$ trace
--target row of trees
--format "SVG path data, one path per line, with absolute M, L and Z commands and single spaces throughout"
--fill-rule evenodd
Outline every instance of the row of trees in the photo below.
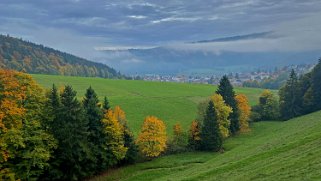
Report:
M 202 102 L 199 106 L 198 118 L 192 122 L 190 129 L 188 142 L 190 148 L 197 150 L 212 151 L 218 151 L 222 150 L 223 141 L 231 135 L 235 135 L 240 132 L 246 132 L 250 130 L 249 125 L 250 116 L 251 112 L 251 108 L 245 95 L 236 95 L 230 82 L 227 76 L 223 76 L 220 82 L 218 89 L 214 95 L 208 100 Z
M 82 102 L 76 100 L 76 93 L 71 86 L 66 86 L 59 91 L 54 85 L 47 93 L 28 75 L 18 72 L 6 70 L 0 70 L 0 180 L 14 180 L 18 179 L 25 180 L 77 180 L 97 173 L 117 164 L 121 164 L 130 163 L 135 161 L 138 150 L 132 133 L 128 127 L 124 111 L 118 105 L 113 109 L 110 108 L 107 98 L 105 98 L 103 103 L 100 103 L 94 90 L 90 86 L 87 90 Z
M 304 75 L 299 78 L 293 69 L 290 76 L 285 85 L 281 88 L 279 92 L 280 100 L 280 115 L 282 119 L 287 120 L 295 117 L 313 112 L 321 109 L 321 58 L 318 63 L 311 72 Z
M 135 162 L 138 157 L 151 159 L 165 153 L 175 153 L 190 150 L 218 151 L 222 149 L 222 144 L 224 139 L 239 132 L 249 131 L 249 122 L 250 107 L 245 95 L 236 95 L 227 77 L 223 77 L 218 90 L 210 99 L 200 105 L 199 118 L 191 123 L 190 132 L 184 132 L 180 124 L 176 124 L 173 128 L 173 136 L 168 138 L 164 122 L 158 118 L 153 116 L 146 117 L 136 140 L 127 124 L 125 113 L 119 106 L 111 108 L 107 98 L 101 103 L 95 91 L 90 87 L 86 90 L 83 100 L 79 101 L 76 97 L 76 92 L 68 85 L 60 89 L 54 86 L 46 92 L 28 75 L 19 72 L 4 70 L 0 70 L 0 179 L 43 180 L 78 180 L 98 173 L 116 165 L 126 164 Z
M 297 76 L 296 71 L 292 70 L 288 79 L 285 84 L 279 91 L 279 100 L 270 90 L 265 90 L 261 95 L 259 99 L 259 104 L 252 108 L 253 111 L 252 118 L 254 121 L 265 120 L 278 120 L 276 119 L 286 120 L 302 115 L 310 113 L 316 111 L 321 110 L 321 58 L 318 64 L 314 67 L 312 71 L 306 74 L 299 77 Z

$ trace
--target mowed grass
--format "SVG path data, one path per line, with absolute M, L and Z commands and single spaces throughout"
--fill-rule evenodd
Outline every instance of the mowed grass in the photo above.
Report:
M 153 115 L 158 117 L 163 120 L 166 124 L 169 134 L 171 134 L 173 125 L 178 122 L 182 125 L 185 130 L 188 129 L 190 122 L 196 117 L 197 111 L 197 104 L 211 95 L 216 91 L 217 87 L 210 85 L 193 84 L 175 83 L 155 82 L 120 80 L 114 80 L 99 78 L 90 78 L 78 77 L 64 76 L 46 75 L 34 74 L 33 77 L 39 84 L 46 88 L 51 88 L 53 83 L 60 87 L 64 85 L 70 85 L 77 91 L 77 95 L 80 100 L 83 97 L 87 88 L 92 86 L 102 101 L 104 96 L 107 96 L 112 106 L 119 105 L 126 113 L 128 123 L 130 127 L 136 135 L 140 129 L 142 123 L 145 117 L 149 115 Z M 263 90 L 262 89 L 242 88 L 235 88 L 236 93 L 242 93 L 248 96 L 249 100 L 252 105 L 257 103 L 259 96 Z
M 166 181 L 177 180 L 188 180 L 192 181 L 207 180 L 235 180 L 239 181 L 256 180 L 299 180 L 321 180 L 321 111 L 312 114 L 300 117 L 284 122 L 260 122 L 252 125 L 252 132 L 234 137 L 227 140 L 224 144 L 225 153 L 208 153 L 204 152 L 186 153 L 161 157 L 149 162 L 140 163 L 112 170 L 91 180 L 94 181 L 107 181 L 122 180 L 131 181 L 162 180 Z

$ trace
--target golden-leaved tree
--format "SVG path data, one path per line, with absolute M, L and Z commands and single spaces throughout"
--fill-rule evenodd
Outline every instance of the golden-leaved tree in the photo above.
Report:
M 240 132 L 245 132 L 250 131 L 249 124 L 250 117 L 251 111 L 251 106 L 249 104 L 247 97 L 243 94 L 239 94 L 235 97 L 236 99 L 239 111 L 239 116 L 240 128 Z
M 123 134 L 124 141 L 124 145 L 127 149 L 126 155 L 122 161 L 124 163 L 133 163 L 136 161 L 138 149 L 134 141 L 134 136 L 132 132 L 128 126 L 125 113 L 121 108 L 120 106 L 115 106 L 113 116 L 114 114 L 114 118 L 117 119 L 121 126 Z
M 215 95 L 211 96 L 211 100 L 214 102 L 214 106 L 217 118 L 219 125 L 219 129 L 221 134 L 223 138 L 227 138 L 230 134 L 229 129 L 230 125 L 230 121 L 228 118 L 230 114 L 231 112 L 232 114 L 232 109 L 230 106 L 226 105 L 222 96 L 218 94 L 213 94 Z
M 166 148 L 167 137 L 166 132 L 166 127 L 163 121 L 153 116 L 149 116 L 147 117 L 146 117 L 142 126 L 141 131 L 136 141 L 137 144 L 139 149 L 145 156 L 150 157 L 150 158 L 159 156 Z
M 110 163 L 107 165 L 113 165 L 124 158 L 126 154 L 127 150 L 127 149 L 124 145 L 124 136 L 123 129 L 122 125 L 118 121 L 117 117 L 111 109 L 106 112 L 102 121 L 104 125 L 104 131 L 106 135 L 107 140 L 106 141 L 106 146 Z

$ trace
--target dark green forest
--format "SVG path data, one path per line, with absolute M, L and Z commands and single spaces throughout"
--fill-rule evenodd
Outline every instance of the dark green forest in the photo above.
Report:
M 114 69 L 100 63 L 96 63 L 73 55 L 40 45 L 25 41 L 21 39 L 15 38 L 8 35 L 0 35 L 0 68 L 7 69 L 11 69 L 23 72 L 32 73 L 51 74 L 58 75 L 79 76 L 92 77 L 115 78 L 124 78 L 121 74 Z

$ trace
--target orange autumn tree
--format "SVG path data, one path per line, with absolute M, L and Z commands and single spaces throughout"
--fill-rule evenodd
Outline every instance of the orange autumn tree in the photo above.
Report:
M 152 116 L 147 116 L 145 119 L 141 129 L 141 131 L 136 141 L 137 144 L 139 149 L 145 156 L 150 157 L 150 158 L 159 156 L 162 152 L 164 152 L 167 146 L 166 145 L 167 140 L 166 129 L 164 122 L 156 117 Z
M 14 71 L 8 70 L 0 70 L 0 178 L 5 179 L 14 179 L 29 180 L 36 179 L 41 173 L 44 168 L 48 166 L 47 162 L 50 158 L 52 149 L 57 146 L 52 136 L 42 129 L 44 98 L 43 91 L 29 75 Z
M 178 123 L 176 123 L 173 127 L 174 136 L 180 136 L 182 133 L 182 128 L 180 124 Z
M 240 115 L 239 116 L 240 128 L 240 132 L 245 132 L 250 131 L 249 124 L 250 117 L 251 111 L 251 106 L 250 106 L 247 98 L 244 94 L 240 94 L 235 97 L 237 102 L 237 104 L 239 111 Z
M 201 139 L 200 135 L 201 131 L 201 126 L 199 122 L 200 121 L 193 120 L 190 127 L 188 141 L 188 147 L 192 149 L 197 150 L 200 148 L 200 143 Z
M 173 127 L 173 135 L 171 139 L 168 139 L 167 149 L 167 153 L 178 153 L 183 152 L 186 150 L 186 146 L 188 145 L 187 135 L 182 129 L 182 127 L 180 123 L 176 123 Z
M 113 113 L 114 117 L 115 115 L 115 119 L 117 119 L 121 124 L 122 125 L 127 125 L 126 116 L 125 112 L 119 107 L 121 106 L 115 106 Z

